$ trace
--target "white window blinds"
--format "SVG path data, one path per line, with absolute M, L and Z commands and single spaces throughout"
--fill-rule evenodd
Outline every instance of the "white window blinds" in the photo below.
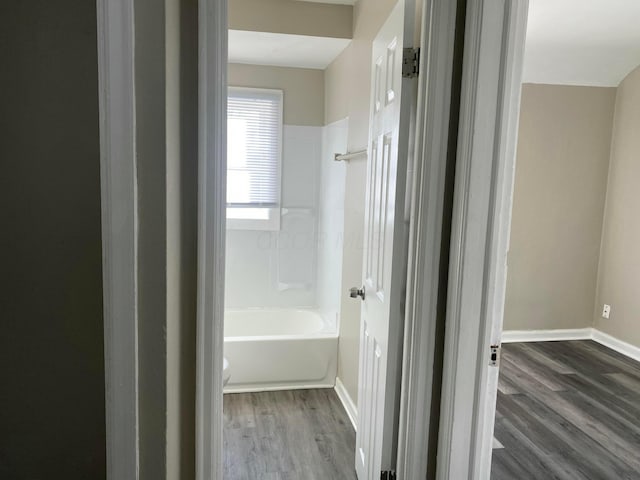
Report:
M 264 209 L 278 208 L 280 200 L 280 175 L 282 132 L 282 113 L 283 93 L 277 90 L 249 89 L 231 87 L 228 93 L 228 155 L 227 178 L 227 195 L 228 217 L 242 219 L 264 219 L 270 215 Z

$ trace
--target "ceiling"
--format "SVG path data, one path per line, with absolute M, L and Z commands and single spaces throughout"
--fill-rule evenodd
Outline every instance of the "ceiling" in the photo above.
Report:
M 617 86 L 626 75 L 640 64 L 640 0 L 530 0 L 530 8 L 524 65 L 524 82 L 536 83 L 605 86 Z
M 530 0 L 530 5 L 524 64 L 524 81 L 530 83 L 543 83 L 572 85 L 617 86 L 624 77 L 640 64 L 640 0 Z M 249 31 L 229 30 L 229 62 L 302 68 L 325 69 L 348 45 L 351 40 L 343 39 Z M 336 3 L 350 3 L 350 0 L 331 0 Z
M 250 31 L 229 30 L 229 63 L 236 63 L 317 69 L 325 69 L 350 43 L 349 39 L 321 37 Z

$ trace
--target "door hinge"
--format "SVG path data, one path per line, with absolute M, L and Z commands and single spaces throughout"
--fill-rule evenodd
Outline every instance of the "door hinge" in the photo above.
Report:
M 405 78 L 414 78 L 418 76 L 419 72 L 420 48 L 413 48 L 409 47 L 403 49 L 402 76 Z
M 396 472 L 394 471 L 382 471 L 381 474 L 381 480 L 396 480 Z
M 497 366 L 499 362 L 500 356 L 500 345 L 492 345 L 490 348 L 490 366 Z

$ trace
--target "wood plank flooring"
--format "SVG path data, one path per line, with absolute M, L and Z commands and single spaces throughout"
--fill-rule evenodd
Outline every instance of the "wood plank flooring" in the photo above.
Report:
M 505 447 L 493 449 L 492 480 L 558 479 L 563 480 L 612 480 L 629 479 L 640 480 L 640 364 L 592 341 L 566 341 L 503 345 L 495 431 L 496 444 Z
M 230 394 L 224 395 L 224 480 L 297 480 L 336 479 L 345 480 L 356 479 L 354 467 L 355 459 L 355 433 L 348 417 L 333 389 L 318 389 L 272 392 Z

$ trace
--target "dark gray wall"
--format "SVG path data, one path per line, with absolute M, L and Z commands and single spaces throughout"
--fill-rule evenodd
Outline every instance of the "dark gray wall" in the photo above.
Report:
M 0 479 L 86 479 L 99 480 L 105 478 L 105 434 L 99 156 L 98 102 L 95 0 L 2 0 L 0 8 L 0 268 Z
M 166 477 L 166 422 L 167 406 L 166 359 L 167 305 L 166 301 L 167 259 L 166 185 L 167 171 L 166 165 L 165 30 L 165 14 L 164 1 L 152 0 L 135 0 L 135 51 L 137 176 L 138 184 L 138 338 L 140 478 L 146 480 L 162 479 Z

